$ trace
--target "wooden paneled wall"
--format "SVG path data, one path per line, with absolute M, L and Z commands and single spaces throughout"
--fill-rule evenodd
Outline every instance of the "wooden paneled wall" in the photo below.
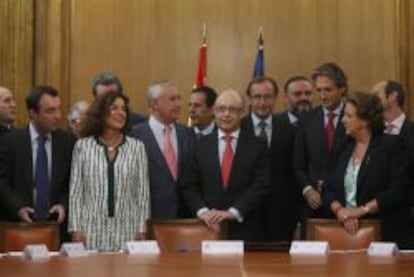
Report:
M 409 0 L 198 0 L 38 0 L 31 6 L 36 19 L 34 51 L 27 53 L 32 53 L 34 63 L 32 75 L 36 83 L 50 83 L 62 90 L 65 107 L 77 99 L 91 99 L 90 80 L 97 72 L 112 71 L 119 75 L 123 81 L 126 93 L 130 96 L 133 109 L 146 113 L 145 89 L 150 81 L 162 79 L 176 80 L 180 85 L 183 96 L 183 109 L 182 120 L 186 118 L 188 95 L 195 76 L 203 22 L 207 23 L 208 59 L 208 83 L 219 91 L 230 86 L 242 92 L 250 79 L 257 50 L 257 38 L 259 26 L 263 27 L 265 43 L 265 55 L 266 73 L 276 79 L 281 86 L 290 76 L 298 74 L 309 75 L 316 66 L 327 61 L 335 61 L 343 67 L 349 78 L 351 89 L 369 89 L 376 81 L 384 79 L 395 79 L 404 83 L 410 88 L 414 88 L 413 52 L 414 8 Z M 15 5 L 33 1 L 0 0 Z M 277 110 L 283 109 L 283 98 L 279 97 Z M 16 23 L 9 23 L 7 30 L 15 28 Z M 410 97 L 409 106 L 414 106 L 414 97 Z M 14 8 L 8 12 L 18 13 Z M 23 106 L 19 95 L 19 105 Z M 8 80 L 2 76 L 0 81 Z M 6 14 L 11 18 L 15 15 Z
M 0 0 L 0 86 L 5 86 L 13 91 L 18 102 L 17 117 L 17 122 L 26 122 L 27 116 L 24 99 L 28 91 L 32 88 L 33 84 L 33 35 L 34 31 L 33 18 L 34 4 L 33 0 Z

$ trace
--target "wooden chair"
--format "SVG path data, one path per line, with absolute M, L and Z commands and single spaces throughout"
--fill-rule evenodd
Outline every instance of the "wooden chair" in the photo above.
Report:
M 330 219 L 307 219 L 306 235 L 306 239 L 309 240 L 328 241 L 331 249 L 334 250 L 342 250 L 363 249 L 368 248 L 370 243 L 373 241 L 381 241 L 381 230 L 380 232 L 381 225 L 379 220 L 366 219 L 359 221 L 359 228 L 356 234 L 354 235 L 349 234 L 336 220 Z
M 0 222 L 0 252 L 17 251 L 22 251 L 26 245 L 31 244 L 45 244 L 48 248 L 50 250 L 54 251 L 59 250 L 60 235 L 59 230 L 59 224 L 55 222 L 42 222 L 26 223 Z
M 153 219 L 148 221 L 148 230 L 149 238 L 156 240 L 160 248 L 161 252 L 197 252 L 201 251 L 201 242 L 204 240 L 216 240 L 225 239 L 225 226 L 223 225 L 218 234 L 209 229 L 201 220 L 195 219 L 162 220 Z

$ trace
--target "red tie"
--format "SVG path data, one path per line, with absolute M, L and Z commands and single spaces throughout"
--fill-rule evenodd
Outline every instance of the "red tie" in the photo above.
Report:
M 328 115 L 328 121 L 326 126 L 325 129 L 326 138 L 327 138 L 329 152 L 331 152 L 333 147 L 335 130 L 334 120 L 336 116 L 336 114 L 332 112 L 329 112 Z
M 164 131 L 164 151 L 163 153 L 168 166 L 172 175 L 175 181 L 177 178 L 177 164 L 176 155 L 172 144 L 171 137 L 171 127 L 169 126 L 165 126 Z
M 221 169 L 223 188 L 227 189 L 228 184 L 230 176 L 233 158 L 233 151 L 231 143 L 232 141 L 232 137 L 228 135 L 227 135 L 222 138 L 224 139 L 226 144 L 225 147 L 223 154 Z

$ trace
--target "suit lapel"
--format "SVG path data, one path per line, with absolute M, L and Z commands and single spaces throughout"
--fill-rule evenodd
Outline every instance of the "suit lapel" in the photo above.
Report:
M 221 174 L 221 166 L 219 152 L 218 139 L 218 135 L 217 131 L 214 131 L 208 138 L 209 142 L 206 143 L 207 146 L 204 151 L 206 151 L 204 156 L 207 160 L 207 164 L 213 166 L 213 179 L 214 177 L 212 184 L 216 184 L 218 186 L 217 190 L 223 193 L 225 192 Z
M 27 158 L 22 159 L 25 161 L 23 167 L 24 174 L 24 178 L 25 182 L 30 190 L 31 192 L 33 189 L 33 173 L 34 171 L 33 166 L 33 162 L 32 145 L 29 128 L 28 126 L 24 131 L 24 135 L 22 137 L 21 150 L 23 154 L 23 155 L 27 157 Z
M 183 175 L 181 174 L 180 174 L 184 167 L 183 162 L 184 164 L 184 160 L 183 158 L 185 154 L 183 152 L 185 148 L 185 145 L 183 144 L 187 143 L 184 136 L 184 130 L 180 129 L 182 128 L 176 124 L 175 125 L 176 134 L 177 142 L 177 160 L 178 172 L 178 176 Z
M 242 125 L 242 129 L 246 129 L 244 130 L 248 132 L 252 135 L 255 136 L 254 128 L 252 119 L 251 114 L 250 112 L 243 120 Z
M 335 130 L 334 141 L 334 145 L 332 150 L 332 154 L 335 155 L 343 142 L 342 139 L 344 138 L 345 130 L 341 120 L 343 116 L 343 108 L 339 116 L 337 125 Z
M 316 133 L 318 137 L 319 135 L 319 141 L 322 143 L 319 143 L 320 147 L 320 151 L 321 157 L 325 157 L 326 162 L 327 161 L 329 156 L 329 152 L 327 139 L 325 134 L 324 117 L 324 113 L 322 107 L 320 107 L 317 112 L 316 120 L 314 122 L 313 126 L 312 126 L 314 131 L 315 129 L 315 135 Z
M 243 168 L 241 166 L 245 159 L 243 150 L 246 146 L 245 135 L 243 134 L 243 130 L 241 130 L 239 134 L 239 138 L 238 139 L 235 153 L 234 153 L 232 165 L 229 181 L 227 189 L 227 192 L 230 191 L 237 182 L 237 172 L 240 172 L 239 168 Z
M 364 184 L 364 180 L 371 166 L 372 161 L 375 161 L 377 157 L 379 149 L 381 137 L 379 136 L 373 135 L 373 137 L 372 137 L 366 153 L 363 161 L 360 168 L 358 176 L 358 187 L 362 186 Z

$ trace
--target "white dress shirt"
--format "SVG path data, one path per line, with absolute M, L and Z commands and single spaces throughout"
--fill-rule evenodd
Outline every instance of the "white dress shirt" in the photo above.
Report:
M 218 148 L 219 153 L 220 165 L 221 165 L 223 159 L 223 155 L 225 150 L 226 144 L 224 138 L 226 135 L 220 128 L 218 131 Z M 231 145 L 233 152 L 234 156 L 236 153 L 237 145 L 240 133 L 240 128 L 229 135 L 232 137 Z M 238 222 L 243 222 L 243 218 L 239 211 L 235 208 L 231 206 L 228 210 Z M 205 207 L 201 208 L 197 211 L 197 216 L 200 218 L 203 213 L 209 211 L 209 208 Z
M 406 118 L 405 114 L 403 113 L 391 122 L 385 122 L 385 126 L 384 133 L 392 135 L 399 135 L 401 131 L 402 126 Z
M 164 130 L 166 126 L 153 116 L 151 115 L 148 122 L 151 129 L 160 148 L 162 153 L 164 153 Z M 177 152 L 178 154 L 178 145 L 176 132 L 176 128 L 174 123 L 169 124 L 169 125 L 171 129 L 171 136 L 170 136 L 174 151 L 176 155 L 176 157 L 178 157 Z

